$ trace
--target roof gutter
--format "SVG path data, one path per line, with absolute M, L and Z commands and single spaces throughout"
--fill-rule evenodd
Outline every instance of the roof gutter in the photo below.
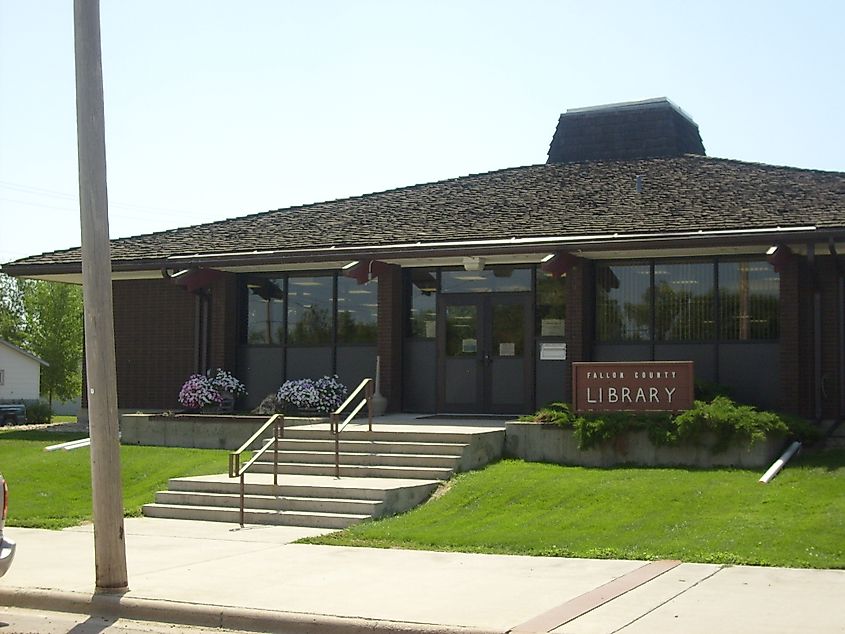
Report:
M 469 255 L 487 255 L 507 253 L 542 253 L 553 249 L 576 251 L 580 250 L 601 251 L 617 250 L 622 247 L 633 249 L 654 249 L 678 247 L 738 246 L 788 240 L 803 241 L 845 237 L 845 229 L 820 229 L 814 225 L 790 227 L 774 227 L 750 229 L 649 233 L 610 233 L 567 236 L 428 242 L 419 241 L 383 245 L 337 246 L 297 249 L 277 249 L 231 252 L 224 251 L 177 255 L 139 260 L 112 260 L 112 269 L 116 272 L 169 269 L 178 270 L 194 267 L 239 266 L 330 261 L 366 257 L 372 259 L 391 259 Z M 79 273 L 80 263 L 70 263 L 5 265 L 3 271 L 16 276 Z

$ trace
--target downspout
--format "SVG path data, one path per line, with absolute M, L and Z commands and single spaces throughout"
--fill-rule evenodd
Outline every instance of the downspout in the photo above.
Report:
M 832 237 L 829 241 L 829 251 L 834 260 L 837 276 L 837 297 L 839 340 L 839 418 L 845 417 L 845 272 L 837 252 L 835 242 Z
M 807 255 L 813 289 L 813 331 L 814 369 L 813 373 L 814 381 L 813 397 L 814 401 L 814 416 L 816 421 L 820 422 L 822 418 L 822 384 L 821 353 L 822 349 L 821 332 L 821 296 L 819 278 L 815 255 L 815 243 L 809 243 L 807 247 Z

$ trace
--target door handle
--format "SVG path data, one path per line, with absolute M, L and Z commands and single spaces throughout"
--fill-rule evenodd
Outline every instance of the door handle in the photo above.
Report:
M 493 362 L 492 356 L 488 353 L 484 353 L 483 360 L 484 364 L 489 364 Z

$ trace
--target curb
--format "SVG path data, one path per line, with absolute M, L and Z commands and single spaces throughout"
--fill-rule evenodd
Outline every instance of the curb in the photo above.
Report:
M 201 627 L 286 634 L 366 634 L 389 633 L 412 634 L 502 634 L 498 631 L 463 627 L 323 615 L 180 602 L 158 599 L 137 598 L 118 594 L 93 594 L 53 590 L 14 588 L 0 588 L 0 606 L 82 614 Z

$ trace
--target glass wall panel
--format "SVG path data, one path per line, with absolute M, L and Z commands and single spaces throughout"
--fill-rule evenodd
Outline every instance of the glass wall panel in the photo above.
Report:
M 536 315 L 537 323 L 536 327 L 537 337 L 565 337 L 566 279 L 564 275 L 557 278 L 548 273 L 542 271 L 538 265 L 536 275 Z
M 436 309 L 437 275 L 436 269 L 411 269 L 408 273 L 410 285 L 409 319 L 408 334 L 412 337 L 431 339 L 436 338 Z
M 715 291 L 714 266 L 713 262 L 663 263 L 659 260 L 655 263 L 654 280 L 655 339 L 659 341 L 695 341 L 712 339 L 715 335 Z
M 650 287 L 650 266 L 646 264 L 598 264 L 596 268 L 596 335 L 597 341 L 635 341 L 648 340 L 650 336 L 651 308 Z
M 478 330 L 477 307 L 473 305 L 453 305 L 446 307 L 446 354 L 451 357 L 462 356 L 475 356 L 478 349 Z
M 525 312 L 522 304 L 498 304 L 494 303 L 492 309 L 492 351 L 494 356 L 507 357 L 522 357 L 524 348 L 524 322 Z
M 333 302 L 333 276 L 296 277 L 292 276 L 288 278 L 288 344 L 327 345 L 332 344 Z
M 719 262 L 719 291 L 721 330 L 721 339 L 726 340 L 768 340 L 777 339 L 779 335 L 779 276 L 767 262 L 762 261 Z
M 247 280 L 247 344 L 282 344 L 284 340 L 284 278 L 274 278 L 252 277 Z
M 457 293 L 498 292 L 527 292 L 531 290 L 531 270 L 526 268 L 515 268 L 507 266 L 492 266 L 480 271 L 471 271 L 459 270 L 443 271 L 441 275 L 442 287 L 442 292 Z
M 359 284 L 355 279 L 340 275 L 338 279 L 337 315 L 338 343 L 365 343 L 372 344 L 376 343 L 377 333 L 378 283 L 376 278 L 364 284 Z

